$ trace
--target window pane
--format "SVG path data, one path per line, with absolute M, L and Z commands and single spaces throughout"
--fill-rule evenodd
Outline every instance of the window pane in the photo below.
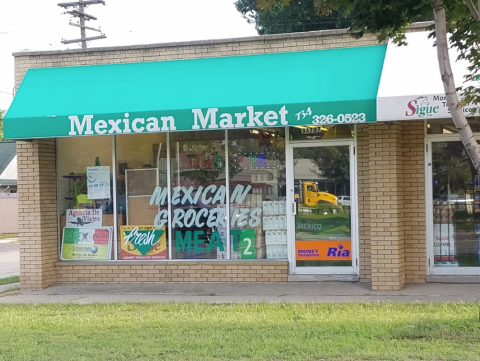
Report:
M 119 231 L 121 238 L 118 249 L 119 259 L 128 260 L 157 260 L 168 259 L 168 234 L 167 177 L 166 134 L 158 133 L 156 134 L 140 134 L 120 135 L 116 137 L 117 183 L 117 204 Z
M 479 180 L 462 143 L 458 141 L 451 142 L 436 142 L 432 143 L 433 232 L 434 244 L 433 243 L 434 265 L 440 267 L 480 267 L 480 191 Z
M 229 131 L 230 212 L 231 241 L 232 259 L 287 259 L 286 217 L 285 206 L 285 146 L 284 129 L 236 130 Z
M 350 146 L 329 145 L 320 147 L 297 147 L 293 149 L 295 197 L 297 204 L 297 212 L 295 220 L 296 267 L 305 267 L 352 266 L 351 206 L 350 201 Z
M 436 119 L 427 121 L 427 134 L 448 134 L 459 133 L 451 118 L 447 119 Z M 480 126 L 478 118 L 467 118 L 469 124 L 473 132 L 480 132 Z
M 175 133 L 170 136 L 172 197 L 171 201 L 172 209 L 173 259 L 220 259 L 225 258 L 226 246 L 226 225 L 225 218 L 226 212 L 225 135 L 225 131 L 205 131 L 203 132 L 193 132 Z
M 57 167 L 58 195 L 57 199 L 60 218 L 60 230 L 63 238 L 64 227 L 81 229 L 113 226 L 113 204 L 112 167 L 112 136 L 95 136 L 93 137 L 61 138 L 57 139 Z M 70 259 L 110 259 L 107 248 L 99 245 L 99 248 L 93 247 L 91 253 L 80 251 L 76 254 L 74 248 L 64 252 L 63 257 Z M 93 235 L 94 231 L 84 231 L 80 240 L 74 235 L 75 242 L 90 244 L 94 244 Z

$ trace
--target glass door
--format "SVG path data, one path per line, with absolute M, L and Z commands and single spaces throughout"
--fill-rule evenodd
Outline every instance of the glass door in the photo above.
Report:
M 336 142 L 322 145 L 298 144 L 292 144 L 291 152 L 293 171 L 293 200 L 291 209 L 294 228 L 291 232 L 294 236 L 294 274 L 354 274 L 356 270 L 356 250 L 355 233 L 352 218 L 352 210 L 355 206 L 353 186 L 353 142 Z
M 430 185 L 428 194 L 429 232 L 429 254 L 430 274 L 480 274 L 480 180 L 475 171 L 462 143 L 458 139 L 444 138 L 439 138 L 429 143 L 428 166 L 428 181 Z

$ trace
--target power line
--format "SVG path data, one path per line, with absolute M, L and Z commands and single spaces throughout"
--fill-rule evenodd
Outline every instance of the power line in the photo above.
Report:
M 101 4 L 105 5 L 105 1 L 101 0 L 79 0 L 72 2 L 60 3 L 57 5 L 66 9 L 65 13 L 79 18 L 79 23 L 74 23 L 70 22 L 69 25 L 81 28 L 80 29 L 81 35 L 80 39 L 76 39 L 68 40 L 62 39 L 62 44 L 67 44 L 80 42 L 83 48 L 87 48 L 87 41 L 102 39 L 106 39 L 106 35 L 103 34 L 100 29 L 85 26 L 85 21 L 94 20 L 98 20 L 95 16 L 88 14 L 84 12 L 85 8 L 90 5 Z M 91 37 L 86 37 L 86 29 L 90 30 L 100 32 L 101 34 L 97 36 Z

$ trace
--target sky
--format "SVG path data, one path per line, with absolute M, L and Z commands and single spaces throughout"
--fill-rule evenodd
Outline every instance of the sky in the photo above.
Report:
M 87 7 L 86 12 L 99 18 L 95 21 L 87 21 L 86 26 L 99 27 L 108 39 L 94 41 L 86 46 L 97 47 L 170 42 L 252 36 L 257 35 L 254 26 L 246 22 L 235 8 L 233 0 L 105 0 L 106 5 L 94 5 Z M 71 16 L 63 13 L 64 9 L 56 5 L 60 2 L 68 2 L 74 0 L 0 0 L 0 109 L 7 110 L 13 98 L 14 80 L 14 60 L 12 53 L 27 50 L 35 51 L 46 50 L 79 49 L 80 44 L 61 45 L 61 39 L 75 39 L 80 37 L 80 29 L 69 25 Z M 96 36 L 97 32 L 87 31 L 87 36 Z

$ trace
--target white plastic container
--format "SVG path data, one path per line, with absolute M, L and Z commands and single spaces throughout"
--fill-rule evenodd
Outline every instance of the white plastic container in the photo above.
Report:
M 271 202 L 273 203 L 273 214 L 276 215 L 280 214 L 279 211 L 279 203 L 280 202 L 276 201 Z

